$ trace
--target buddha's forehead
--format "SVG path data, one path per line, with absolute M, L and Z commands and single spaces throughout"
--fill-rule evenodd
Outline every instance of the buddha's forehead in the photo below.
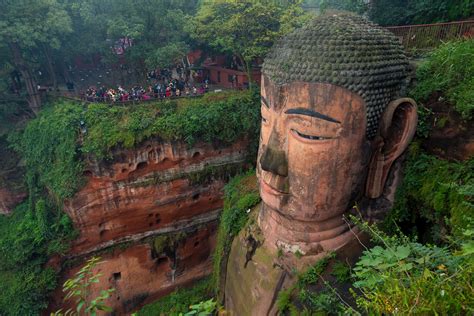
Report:
M 276 84 L 263 75 L 261 90 L 262 100 L 263 104 L 272 110 L 279 112 L 284 109 L 293 108 L 305 108 L 317 111 L 323 108 L 327 111 L 331 112 L 350 111 L 354 111 L 354 106 L 350 106 L 356 103 L 360 106 L 356 107 L 365 114 L 365 101 L 357 94 L 343 87 L 327 83 L 317 83 L 296 81 L 281 85 Z

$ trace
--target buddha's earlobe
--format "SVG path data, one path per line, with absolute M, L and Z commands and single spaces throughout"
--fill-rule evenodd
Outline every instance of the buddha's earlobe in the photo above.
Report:
M 369 171 L 366 186 L 366 196 L 370 198 L 378 198 L 383 192 L 386 180 L 393 162 L 405 151 L 412 139 L 415 133 L 418 119 L 417 114 L 417 106 L 414 100 L 410 98 L 402 98 L 391 102 L 386 108 L 380 121 L 379 132 L 374 141 L 374 148 L 369 167 Z

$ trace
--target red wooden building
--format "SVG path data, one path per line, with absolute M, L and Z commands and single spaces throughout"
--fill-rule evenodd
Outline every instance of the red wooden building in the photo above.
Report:
M 208 78 L 211 84 L 213 84 L 227 88 L 244 88 L 248 86 L 248 80 L 246 72 L 242 70 L 242 66 L 237 66 L 237 62 L 234 63 L 234 67 L 232 68 L 227 67 L 226 58 L 225 56 L 216 56 L 212 57 L 207 57 L 202 63 L 199 68 L 203 70 L 203 79 Z M 197 66 L 196 63 L 203 59 L 202 56 L 203 52 L 199 50 L 188 53 L 188 60 L 190 64 Z M 251 72 L 253 82 L 260 84 L 261 76 L 260 68 L 256 68 Z
M 243 88 L 248 87 L 248 80 L 246 72 L 243 71 L 225 68 L 223 66 L 215 65 L 207 65 L 203 67 L 207 74 L 211 84 L 216 84 L 228 88 Z M 251 74 L 253 81 L 260 85 L 261 75 L 260 69 L 254 69 Z

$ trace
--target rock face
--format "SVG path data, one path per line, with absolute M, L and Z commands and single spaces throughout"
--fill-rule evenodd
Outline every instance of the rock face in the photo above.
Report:
M 0 214 L 7 214 L 11 212 L 15 206 L 26 198 L 27 192 L 23 179 L 24 173 L 24 169 L 21 165 L 21 160 L 15 152 L 9 148 L 9 145 L 5 137 L 0 137 Z
M 181 225 L 187 226 L 194 221 L 200 222 L 212 220 L 217 216 L 216 211 L 222 208 L 222 195 L 223 181 L 210 178 L 220 170 L 240 167 L 244 163 L 246 143 L 241 142 L 227 148 L 216 149 L 207 144 L 198 144 L 191 148 L 181 143 L 174 144 L 151 141 L 136 149 L 116 151 L 113 155 L 112 163 L 97 163 L 89 160 L 85 173 L 88 178 L 86 186 L 76 194 L 72 200 L 68 201 L 65 208 L 80 233 L 80 237 L 75 241 L 72 253 L 80 254 L 105 248 L 117 242 L 170 231 Z
M 106 262 L 97 267 L 103 275 L 103 280 L 93 288 L 92 295 L 102 289 L 113 287 L 117 289 L 108 303 L 119 315 L 128 312 L 173 290 L 176 286 L 180 286 L 209 274 L 211 270 L 210 254 L 214 248 L 216 221 L 223 204 L 223 193 L 224 179 L 245 165 L 247 150 L 247 141 L 240 141 L 231 146 L 217 148 L 210 144 L 198 143 L 191 147 L 183 143 L 166 143 L 156 140 L 150 140 L 133 149 L 120 149 L 115 151 L 109 161 L 97 162 L 93 160 L 86 161 L 85 175 L 88 182 L 72 199 L 66 202 L 65 208 L 80 235 L 73 243 L 69 258 L 73 267 L 64 270 L 63 280 L 68 278 L 83 265 L 86 259 L 93 255 L 101 256 Z M 58 288 L 49 309 L 53 310 L 62 305 L 62 293 Z
M 114 308 L 114 315 L 125 315 L 139 307 L 169 293 L 177 286 L 184 286 L 209 274 L 212 268 L 212 264 L 210 255 L 215 245 L 215 237 L 217 221 L 203 225 L 199 225 L 186 230 L 181 230 L 180 234 L 173 234 L 167 240 L 169 244 L 159 248 L 164 236 L 146 239 L 140 242 L 130 245 L 124 250 L 117 248 L 101 254 L 102 261 L 94 270 L 95 275 L 101 272 L 100 283 L 92 287 L 89 298 L 94 298 L 100 296 L 100 290 L 111 288 L 115 289 L 110 298 L 106 301 L 106 305 Z M 53 295 L 54 301 L 50 306 L 50 310 L 56 310 L 61 307 L 66 308 L 74 307 L 63 303 L 64 293 L 58 288 Z M 64 273 L 62 281 L 72 277 L 82 265 L 82 263 Z M 179 239 L 170 242 L 173 237 Z
M 470 159 L 474 156 L 474 124 L 472 124 L 472 120 L 468 121 L 463 120 L 459 114 L 454 110 L 452 105 L 447 102 L 440 94 L 433 94 L 427 103 L 427 107 L 433 112 L 431 116 L 426 124 L 431 128 L 429 136 L 422 144 L 423 148 L 430 153 L 444 159 L 462 161 Z
M 4 187 L 0 187 L 0 214 L 9 214 L 17 204 L 21 202 L 25 199 L 27 195 L 25 191 L 13 191 L 9 188 L 6 186 Z

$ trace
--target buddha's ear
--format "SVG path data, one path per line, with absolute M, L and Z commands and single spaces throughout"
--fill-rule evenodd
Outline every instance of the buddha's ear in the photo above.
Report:
M 382 193 L 391 167 L 393 163 L 407 148 L 415 133 L 418 119 L 416 102 L 410 98 L 402 98 L 391 102 L 386 108 L 382 116 L 379 127 L 379 132 L 376 138 L 373 142 L 374 148 L 369 167 L 369 171 L 366 186 L 366 196 L 370 198 L 378 198 Z

